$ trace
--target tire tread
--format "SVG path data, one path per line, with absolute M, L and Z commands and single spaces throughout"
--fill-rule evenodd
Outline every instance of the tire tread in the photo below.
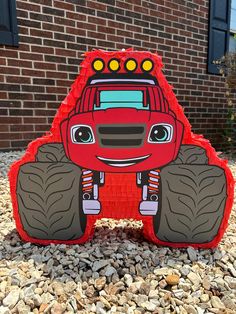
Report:
M 50 239 L 65 240 L 82 237 L 83 232 L 80 222 L 81 219 L 86 219 L 80 208 L 80 202 L 79 197 L 81 170 L 75 165 L 68 163 L 37 163 L 29 163 L 21 166 L 18 178 L 17 191 L 17 195 L 19 207 L 19 212 L 22 223 L 25 230 L 31 237 L 43 239 Z

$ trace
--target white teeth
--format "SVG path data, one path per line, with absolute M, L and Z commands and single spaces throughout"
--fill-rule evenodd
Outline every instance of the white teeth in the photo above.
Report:
M 142 161 L 149 157 L 151 155 L 145 155 L 145 156 L 133 158 L 127 159 L 110 159 L 102 157 L 97 156 L 97 158 L 110 166 L 117 167 L 126 167 L 131 166 L 137 164 L 137 163 Z
M 130 166 L 135 164 L 136 163 L 132 163 L 120 164 L 115 164 L 109 163 L 110 166 L 119 167 L 125 167 Z
M 145 156 L 133 158 L 127 159 L 110 159 L 97 156 L 98 159 L 100 160 L 110 162 L 108 161 L 115 162 L 125 162 L 125 161 L 129 162 L 142 160 L 149 157 L 151 155 L 145 155 Z

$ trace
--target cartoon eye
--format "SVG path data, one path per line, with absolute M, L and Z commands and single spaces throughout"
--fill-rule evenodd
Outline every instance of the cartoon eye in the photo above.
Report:
M 75 125 L 77 126 L 73 126 L 71 130 L 71 135 L 72 141 L 73 143 L 86 144 L 90 144 L 95 142 L 93 133 L 91 127 L 84 125 Z
M 148 142 L 153 143 L 163 143 L 170 142 L 172 138 L 173 131 L 173 127 L 171 125 L 167 124 L 157 124 L 153 126 L 152 127 L 149 135 Z

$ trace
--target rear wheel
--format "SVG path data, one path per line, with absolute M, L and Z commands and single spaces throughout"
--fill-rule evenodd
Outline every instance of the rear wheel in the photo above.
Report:
M 208 164 L 208 158 L 206 152 L 206 150 L 199 146 L 191 145 L 181 145 L 179 151 L 177 158 L 170 164 Z
M 39 147 L 36 156 L 36 161 L 39 162 L 70 162 L 70 161 L 66 156 L 63 145 L 62 143 L 48 143 L 50 144 L 45 144 Z
M 80 168 L 73 164 L 69 163 L 35 162 L 37 163 L 28 163 L 20 167 L 17 184 L 17 193 L 19 213 L 23 227 L 29 236 L 39 239 L 56 240 L 71 240 L 80 238 L 84 233 L 86 225 L 86 215 L 83 213 L 81 201 L 81 172 Z

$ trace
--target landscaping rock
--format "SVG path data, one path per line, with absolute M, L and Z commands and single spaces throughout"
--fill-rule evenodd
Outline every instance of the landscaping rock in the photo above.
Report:
M 94 237 L 91 241 L 81 245 L 54 244 L 43 246 L 23 242 L 16 231 L 14 222 L 7 175 L 10 163 L 14 160 L 19 159 L 23 152 L 14 152 L 0 153 L 0 301 L 0 314 L 71 314 L 75 313 L 84 314 L 90 313 L 107 314 L 119 313 L 136 314 L 164 314 L 168 313 L 187 314 L 236 314 L 236 275 L 235 271 L 236 263 L 236 218 L 235 203 L 230 219 L 227 231 L 218 247 L 213 251 L 209 249 L 202 249 L 196 250 L 191 247 L 184 249 L 161 247 L 145 240 L 142 235 L 142 225 L 141 221 L 103 219 L 96 222 Z M 235 161 L 230 161 L 230 166 L 235 176 L 236 166 Z

